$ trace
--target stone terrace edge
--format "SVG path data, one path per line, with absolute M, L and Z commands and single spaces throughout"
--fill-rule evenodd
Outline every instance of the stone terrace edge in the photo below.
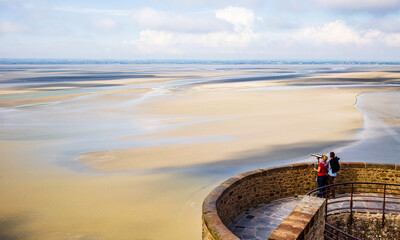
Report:
M 228 229 L 220 217 L 219 213 L 218 204 L 221 199 L 229 190 L 245 181 L 250 179 L 268 175 L 268 174 L 276 172 L 281 172 L 305 169 L 311 169 L 313 163 L 298 163 L 294 164 L 284 165 L 258 169 L 239 174 L 225 181 L 210 192 L 203 202 L 202 216 L 203 224 L 203 239 L 228 240 L 238 240 L 240 239 Z M 374 169 L 391 170 L 399 173 L 395 177 L 395 182 L 399 182 L 398 179 L 400 179 L 400 164 L 377 163 L 357 162 L 341 162 L 341 171 L 348 169 L 359 169 L 370 170 Z M 350 180 L 351 177 L 347 176 L 343 176 L 345 180 Z M 390 181 L 390 179 L 386 179 L 382 182 Z M 306 194 L 307 192 L 302 193 Z

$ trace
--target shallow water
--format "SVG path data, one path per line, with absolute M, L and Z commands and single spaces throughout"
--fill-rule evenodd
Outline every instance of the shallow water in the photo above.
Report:
M 111 65 L 91 66 L 87 65 L 69 66 L 29 66 L 3 67 L 0 79 L 0 90 L 8 91 L 0 96 L 0 163 L 0 239 L 201 239 L 201 205 L 204 198 L 216 185 L 235 174 L 257 168 L 308 160 L 309 153 L 350 144 L 347 148 L 338 151 L 343 160 L 377 160 L 384 162 L 399 162 L 394 156 L 398 156 L 398 121 L 400 114 L 397 102 L 389 106 L 384 99 L 399 99 L 398 92 L 366 94 L 359 97 L 357 107 L 365 116 L 365 129 L 359 132 L 360 142 L 352 143 L 344 141 L 309 143 L 273 146 L 244 159 L 238 157 L 222 162 L 216 162 L 191 166 L 135 171 L 104 172 L 93 168 L 78 160 L 79 154 L 94 151 L 133 147 L 167 145 L 189 143 L 231 141 L 231 136 L 194 137 L 132 138 L 164 130 L 199 124 L 205 121 L 224 121 L 224 118 L 201 119 L 196 116 L 165 116 L 144 114 L 139 106 L 161 96 L 172 96 L 178 91 L 211 82 L 221 84 L 258 81 L 291 81 L 299 77 L 310 77 L 314 74 L 354 70 L 346 67 L 338 69 L 327 66 L 226 66 L 204 65 L 169 65 L 155 66 L 139 65 L 119 66 Z M 336 88 L 363 87 L 372 89 L 386 84 L 380 81 L 364 84 L 357 81 L 333 85 L 329 82 L 298 86 L 292 83 L 280 82 L 279 90 L 302 88 Z M 101 81 L 92 86 L 78 84 L 88 80 L 87 76 L 97 76 L 89 79 L 98 81 L 102 74 Z M 123 74 L 136 77 L 127 84 L 119 82 Z M 105 91 L 123 91 L 142 88 L 143 92 L 115 92 L 104 94 Z M 74 77 L 55 82 L 51 80 L 65 75 Z M 38 88 L 37 80 L 45 79 L 46 87 Z M 45 96 L 64 97 L 41 101 Z M 258 91 L 269 91 L 274 87 L 262 87 Z M 380 147 L 372 150 L 371 145 Z M 383 119 L 394 120 L 389 123 Z M 203 72 L 215 74 L 210 76 Z M 68 94 L 84 94 L 78 96 Z M 149 83 L 153 80 L 161 81 Z
M 359 134 L 360 140 L 354 144 L 346 147 L 340 151 L 343 161 L 377 162 L 391 163 L 400 164 L 400 92 L 380 92 L 378 93 L 366 93 L 359 96 L 355 107 L 361 111 L 364 115 L 364 128 Z

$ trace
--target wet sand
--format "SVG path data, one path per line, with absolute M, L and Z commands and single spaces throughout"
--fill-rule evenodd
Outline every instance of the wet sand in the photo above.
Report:
M 354 131 L 362 127 L 362 115 L 353 107 L 355 98 L 362 90 L 355 89 L 338 91 L 326 89 L 305 90 L 259 91 L 236 91 L 181 93 L 153 98 L 151 102 L 141 105 L 142 116 L 154 114 L 167 118 L 175 118 L 186 119 L 187 123 L 180 123 L 185 126 L 170 128 L 145 135 L 133 136 L 134 140 L 147 139 L 178 138 L 194 138 L 200 141 L 196 143 L 186 143 L 162 145 L 155 142 L 152 146 L 108 150 L 84 154 L 80 160 L 84 161 L 94 168 L 105 171 L 143 170 L 184 167 L 206 164 L 239 158 L 245 159 L 261 151 L 267 153 L 271 147 L 276 145 L 297 144 L 307 142 L 337 142 L 354 140 Z
M 365 112 L 387 124 L 383 128 L 372 126 L 377 132 L 392 139 L 398 138 L 400 111 L 397 107 L 400 74 L 396 69 L 387 67 L 345 67 L 338 70 L 324 66 L 194 66 L 83 66 L 63 67 L 36 66 L 25 70 L 24 66 L 8 73 L 2 66 L 0 105 L 0 192 L 0 239 L 201 239 L 201 204 L 208 192 L 222 181 L 238 173 L 257 168 L 303 161 L 313 161 L 308 157 L 310 152 L 337 150 L 346 161 L 357 160 L 360 143 L 366 139 L 381 141 L 365 130 Z M 379 161 L 395 161 L 388 152 L 381 151 Z M 32 88 L 32 84 L 42 81 L 46 86 Z M 394 141 L 389 147 L 396 153 Z M 361 144 L 361 150 L 372 151 Z M 69 78 L 57 78 L 68 73 Z

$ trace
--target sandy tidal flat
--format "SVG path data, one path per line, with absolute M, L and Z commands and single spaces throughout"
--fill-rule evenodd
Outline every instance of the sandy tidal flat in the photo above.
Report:
M 330 89 L 303 89 L 301 90 L 284 90 L 270 91 L 266 90 L 198 92 L 190 94 L 184 92 L 153 98 L 151 102 L 139 106 L 145 114 L 163 116 L 167 118 L 176 118 L 189 119 L 188 122 L 181 123 L 180 127 L 166 129 L 144 135 L 132 136 L 135 140 L 146 139 L 197 138 L 198 142 L 191 143 L 181 142 L 177 144 L 159 144 L 143 147 L 116 149 L 83 154 L 81 160 L 98 169 L 106 171 L 145 170 L 184 167 L 196 165 L 206 165 L 210 163 L 229 161 L 242 159 L 242 164 L 248 164 L 247 158 L 261 154 L 268 154 L 277 146 L 301 144 L 317 145 L 322 143 L 346 141 L 354 141 L 354 132 L 362 127 L 362 114 L 353 107 L 357 95 L 361 93 L 362 89 L 355 89 L 338 91 Z
M 379 153 L 379 162 L 398 162 L 400 104 L 399 100 L 400 74 L 395 66 L 348 66 L 334 67 L 313 65 L 305 66 L 220 66 L 210 65 L 150 66 L 138 65 L 116 66 L 44 66 L 2 66 L 0 105 L 0 239 L 201 239 L 201 204 L 208 192 L 222 181 L 238 173 L 262 167 L 312 160 L 308 153 L 336 151 L 344 161 L 363 161 L 374 152 Z

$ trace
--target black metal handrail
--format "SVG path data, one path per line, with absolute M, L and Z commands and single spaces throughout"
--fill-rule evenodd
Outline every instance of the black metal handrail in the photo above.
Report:
M 382 212 L 382 227 L 385 223 L 385 213 L 400 213 L 400 188 L 400 184 L 382 183 L 360 182 L 347 182 L 345 183 L 338 183 L 329 185 L 315 189 L 307 193 L 306 195 L 321 195 L 326 199 L 325 210 L 325 222 L 326 222 L 324 234 L 326 239 L 359 239 L 332 226 L 328 224 L 326 220 L 327 216 L 331 213 L 348 212 L 350 213 L 350 222 L 353 222 L 353 211 L 367 211 Z M 378 204 L 381 207 L 374 207 L 358 206 L 354 204 L 361 202 Z M 338 194 L 336 198 L 330 199 L 332 190 L 337 192 Z M 344 206 L 336 207 L 334 206 L 340 204 Z M 348 202 L 348 207 L 343 205 Z
M 324 235 L 325 239 L 333 240 L 337 240 L 340 239 L 340 240 L 344 239 L 357 240 L 362 240 L 349 234 L 336 228 L 333 226 L 327 223 L 325 223 L 325 228 Z

